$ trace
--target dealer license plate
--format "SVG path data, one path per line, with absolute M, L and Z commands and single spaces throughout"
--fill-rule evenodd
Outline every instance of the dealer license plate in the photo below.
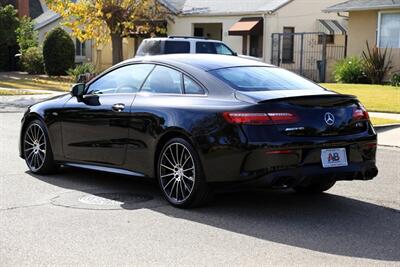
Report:
M 347 156 L 346 153 L 346 149 L 344 148 L 336 148 L 334 149 L 322 149 L 321 152 L 321 158 L 322 164 L 324 168 L 330 168 L 337 167 L 348 166 Z

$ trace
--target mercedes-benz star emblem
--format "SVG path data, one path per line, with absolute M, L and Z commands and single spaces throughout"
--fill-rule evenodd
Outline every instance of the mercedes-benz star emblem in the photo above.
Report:
M 327 125 L 332 126 L 335 122 L 335 117 L 332 113 L 328 112 L 326 114 L 325 112 L 324 118 Z

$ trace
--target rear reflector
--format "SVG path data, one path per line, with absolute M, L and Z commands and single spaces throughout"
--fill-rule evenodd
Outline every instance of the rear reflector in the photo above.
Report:
M 370 149 L 375 148 L 377 147 L 377 143 L 375 142 L 371 143 L 369 143 L 365 144 L 366 147 Z
M 265 153 L 270 155 L 275 154 L 275 155 L 278 154 L 293 154 L 296 152 L 292 150 L 273 150 L 271 151 L 266 151 Z
M 283 124 L 297 123 L 299 120 L 296 114 L 288 112 L 282 112 L 260 113 L 236 112 L 224 112 L 223 115 L 226 121 L 233 124 L 237 124 L 260 125 Z

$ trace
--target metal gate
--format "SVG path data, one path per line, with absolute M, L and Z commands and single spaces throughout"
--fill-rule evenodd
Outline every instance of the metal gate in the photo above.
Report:
M 311 33 L 272 33 L 271 58 L 271 63 L 299 74 L 307 78 L 317 82 L 325 82 L 327 79 L 328 64 L 336 62 L 339 59 L 346 57 L 347 35 L 340 38 L 335 35 L 328 35 L 322 32 L 315 32 Z

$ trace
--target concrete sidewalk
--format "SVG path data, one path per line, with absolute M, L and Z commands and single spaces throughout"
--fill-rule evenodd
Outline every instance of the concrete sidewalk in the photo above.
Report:
M 399 127 L 389 128 L 382 128 L 380 129 L 379 127 L 376 129 L 378 134 L 378 145 L 387 146 L 396 147 L 400 148 L 400 125 Z
M 372 117 L 388 119 L 399 120 L 400 122 L 400 114 L 398 113 L 390 113 L 374 112 L 368 112 L 371 118 Z

